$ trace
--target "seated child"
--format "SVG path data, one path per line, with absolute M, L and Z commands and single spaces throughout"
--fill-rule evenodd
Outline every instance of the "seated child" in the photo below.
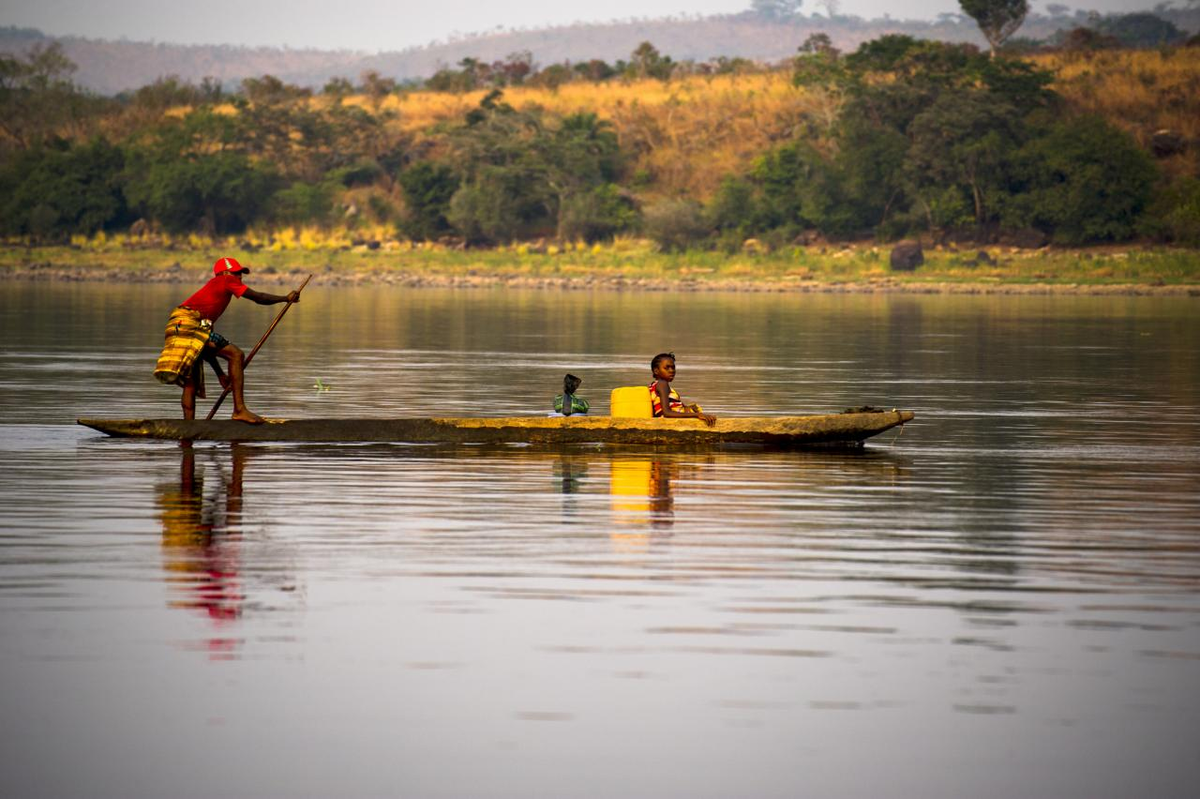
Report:
M 673 418 L 699 418 L 709 426 L 714 426 L 717 420 L 715 416 L 703 413 L 697 404 L 685 405 L 679 395 L 670 385 L 676 374 L 675 358 L 673 353 L 660 353 L 651 360 L 652 375 L 655 379 L 649 386 L 654 416 Z
M 563 394 L 554 396 L 554 410 L 564 416 L 569 416 L 575 413 L 586 414 L 591 406 L 586 399 L 576 396 L 575 392 L 582 383 L 581 379 L 568 373 L 563 379 Z

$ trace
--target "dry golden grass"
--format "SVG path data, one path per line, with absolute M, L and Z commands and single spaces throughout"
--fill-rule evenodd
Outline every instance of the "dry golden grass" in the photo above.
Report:
M 555 115 L 589 111 L 612 123 L 624 149 L 630 156 L 632 174 L 642 173 L 653 182 L 653 193 L 708 198 L 725 174 L 744 171 L 755 157 L 773 145 L 803 135 L 822 144 L 837 111 L 837 101 L 820 92 L 794 88 L 787 72 L 738 76 L 691 77 L 666 83 L 654 80 L 600 83 L 570 83 L 555 89 L 516 87 L 506 90 L 503 99 L 517 109 L 541 108 Z M 478 104 L 485 91 L 465 93 L 417 92 L 387 98 L 382 108 L 397 112 L 399 125 L 418 137 L 438 124 L 457 121 Z
M 1053 88 L 1077 111 L 1097 114 L 1130 132 L 1143 146 L 1147 146 L 1153 133 L 1161 128 L 1180 132 L 1194 143 L 1189 152 L 1168 159 L 1164 165 L 1172 172 L 1195 174 L 1200 166 L 1200 148 L 1195 143 L 1200 142 L 1200 47 L 1153 50 L 1117 50 L 1078 54 L 1059 54 L 1037 57 L 1034 61 L 1057 74 Z
M 631 163 L 632 174 L 644 173 L 650 195 L 709 197 L 726 174 L 744 172 L 765 149 L 799 136 L 825 150 L 840 98 L 820 91 L 793 87 L 789 71 L 740 76 L 694 76 L 665 83 L 655 80 L 569 83 L 556 89 L 516 87 L 505 90 L 505 100 L 518 109 L 537 107 L 554 114 L 592 112 L 612 122 Z M 1200 47 L 1175 49 L 1042 55 L 1033 60 L 1057 75 L 1054 87 L 1075 111 L 1098 114 L 1131 132 L 1144 147 L 1157 129 L 1174 129 L 1195 142 L 1200 141 Z M 398 123 L 407 132 L 421 138 L 437 124 L 458 121 L 482 99 L 484 90 L 470 93 L 416 92 L 386 98 L 382 107 L 397 113 Z M 1188 153 L 1169 158 L 1164 165 L 1172 173 L 1195 173 L 1200 167 L 1200 147 L 1192 146 Z
M 648 197 L 688 196 L 707 201 L 725 175 L 745 172 L 756 157 L 777 144 L 804 137 L 822 150 L 829 148 L 831 127 L 839 110 L 840 98 L 820 90 L 793 87 L 789 70 L 745 75 L 695 76 L 664 82 L 654 80 L 569 83 L 555 89 L 512 87 L 504 91 L 504 100 L 518 109 L 541 108 L 554 116 L 587 111 L 611 122 L 629 159 L 631 183 Z M 1164 160 L 1163 165 L 1172 174 L 1200 174 L 1200 89 L 1200 47 L 1157 50 L 1125 50 L 1035 56 L 1032 60 L 1056 74 L 1054 86 L 1074 111 L 1097 114 L 1131 132 L 1144 147 L 1157 129 L 1177 130 L 1193 143 L 1187 152 Z M 464 93 L 420 91 L 388 96 L 376 105 L 366 96 L 345 97 L 344 103 L 394 114 L 390 131 L 422 144 L 426 155 L 436 155 L 445 139 L 437 131 L 438 125 L 459 123 L 480 102 L 486 90 Z M 316 105 L 329 105 L 329 97 L 317 96 L 308 101 Z

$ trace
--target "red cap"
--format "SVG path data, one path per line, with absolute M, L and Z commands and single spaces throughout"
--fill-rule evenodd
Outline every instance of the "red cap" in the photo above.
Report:
M 249 273 L 249 269 L 243 266 L 235 259 L 231 257 L 224 257 L 217 260 L 213 266 L 213 271 L 215 275 L 220 275 L 227 272 L 232 273 Z

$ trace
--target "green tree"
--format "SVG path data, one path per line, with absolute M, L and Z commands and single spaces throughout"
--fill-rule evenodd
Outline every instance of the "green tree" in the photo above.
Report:
M 573 194 L 565 199 L 559 209 L 558 231 L 560 239 L 567 240 L 581 239 L 590 243 L 610 239 L 620 232 L 633 228 L 638 220 L 638 213 L 633 200 L 614 183 L 605 183 Z
M 698 244 L 710 236 L 711 230 L 705 217 L 703 208 L 698 202 L 688 199 L 666 199 L 649 205 L 644 212 L 644 225 L 646 234 L 664 251 L 683 251 Z
M 617 70 L 612 67 L 605 61 L 598 59 L 592 59 L 585 62 L 576 63 L 572 68 L 575 72 L 585 79 L 590 81 L 597 82 L 607 80 L 617 74 Z
M 1187 35 L 1172 22 L 1151 13 L 1133 13 L 1106 17 L 1096 23 L 1096 29 L 1100 34 L 1112 36 L 1124 46 L 1137 48 L 1154 47 L 1173 44 L 1185 39 Z
M 1098 117 L 1090 117 L 1057 121 L 1046 132 L 1031 139 L 1016 155 L 1014 167 L 1014 193 L 1007 203 L 1006 218 L 1012 227 L 1035 226 L 1051 233 L 1056 241 L 1072 245 L 1102 241 L 1119 241 L 1132 237 L 1139 228 L 1140 218 L 1149 203 L 1158 172 L 1151 158 L 1129 135 Z
M 1023 23 L 1029 11 L 1028 0 L 959 0 L 960 6 L 967 15 L 974 19 L 991 47 L 991 52 L 994 57 L 997 50 Z
M 468 243 L 485 245 L 529 236 L 537 231 L 536 224 L 540 215 L 536 204 L 526 201 L 520 180 L 514 173 L 493 167 L 483 167 L 469 184 L 462 186 L 452 197 L 446 214 L 447 218 Z
M 573 74 L 571 67 L 566 64 L 551 64 L 529 78 L 528 84 L 535 87 L 554 90 L 560 86 L 571 81 Z
M 258 78 L 244 78 L 241 84 L 241 93 L 248 102 L 258 105 L 282 105 L 293 101 L 310 97 L 312 93 L 310 89 L 285 83 L 277 77 L 268 74 Z
M 334 180 L 327 180 L 316 183 L 298 181 L 283 189 L 276 191 L 268 201 L 267 215 L 276 224 L 294 225 L 314 224 L 325 226 L 332 222 L 335 200 L 340 184 Z
M 547 166 L 541 156 L 541 141 L 545 134 L 540 113 L 536 110 L 517 111 L 503 101 L 503 93 L 495 89 L 465 116 L 464 124 L 449 134 L 452 159 L 462 183 L 451 201 L 447 217 L 465 238 L 473 244 L 483 244 L 552 233 L 554 225 L 553 197 L 546 180 Z
M 608 226 L 619 228 L 619 220 L 615 218 L 606 223 L 594 216 L 606 205 L 617 210 L 621 204 L 612 205 L 614 198 L 612 194 L 592 195 L 594 189 L 616 181 L 621 167 L 620 150 L 616 134 L 611 124 L 592 113 L 582 112 L 564 117 L 554 129 L 547 131 L 538 143 L 545 166 L 545 181 L 554 197 L 557 220 L 556 236 L 561 239 L 575 237 L 567 228 L 567 220 L 573 220 L 576 228 L 581 227 L 579 220 L 586 216 L 591 220 L 583 226 L 592 230 L 585 238 L 596 238 L 594 230 Z M 570 214 L 558 213 L 573 204 L 576 209 Z
M 427 160 L 418 162 L 400 173 L 398 180 L 404 195 L 408 212 L 403 224 L 405 232 L 410 238 L 420 240 L 433 240 L 451 231 L 451 225 L 448 216 L 451 199 L 460 186 L 460 180 L 453 170 L 446 165 Z
M 854 235 L 870 228 L 883 235 L 904 234 L 912 229 L 994 225 L 1010 192 L 1010 159 L 1033 134 L 1029 121 L 1060 103 L 1049 87 L 1053 76 L 1029 63 L 1012 58 L 991 58 L 972 45 L 922 41 L 907 36 L 890 35 L 862 44 L 856 52 L 842 56 L 815 39 L 796 60 L 794 82 L 823 88 L 844 100 L 832 131 L 836 144 L 827 155 L 789 144 L 758 162 L 748 177 L 755 188 L 754 224 L 762 230 L 787 226 L 812 227 L 831 235 Z
M 338 101 L 354 92 L 354 86 L 347 78 L 336 76 L 330 78 L 326 83 L 322 89 L 322 94 L 339 99 Z
M 1200 247 L 1200 178 L 1185 176 L 1175 180 L 1156 193 L 1151 206 L 1143 218 L 1143 230 L 1150 235 L 1190 247 Z
M 765 226 L 759 219 L 759 199 L 756 186 L 747 178 L 726 176 L 721 182 L 706 210 L 707 219 L 714 229 L 735 236 L 737 244 Z
M 471 243 L 484 243 L 546 235 L 594 238 L 628 225 L 627 201 L 607 186 L 617 180 L 622 164 L 617 137 L 610 124 L 589 113 L 572 114 L 560 119 L 548 118 L 538 109 L 517 111 L 504 102 L 498 89 L 485 96 L 478 107 L 467 114 L 464 125 L 451 132 L 452 162 L 462 182 L 450 202 L 446 217 Z
M 74 145 L 60 140 L 21 152 L 0 170 L 0 231 L 12 235 L 33 235 L 40 238 L 56 237 L 74 233 L 90 234 L 102 229 L 111 229 L 131 222 L 123 189 L 124 151 L 100 137 L 86 144 Z
M 628 67 L 635 77 L 644 78 L 653 78 L 664 81 L 669 80 L 675 68 L 675 64 L 669 56 L 664 56 L 649 41 L 644 41 L 631 53 L 631 61 Z
M 63 53 L 58 42 L 47 45 L 36 45 L 22 58 L 0 54 L 0 144 L 17 149 L 27 148 L 57 136 L 83 135 L 86 121 L 105 105 L 99 99 L 89 96 L 73 83 L 70 78 L 77 68 Z
M 915 118 L 910 128 L 910 142 L 904 165 L 905 176 L 913 198 L 925 215 L 931 229 L 965 226 L 972 223 L 980 227 L 993 220 L 999 209 L 1000 197 L 1007 191 L 1009 165 L 1024 136 L 1022 119 L 1014 107 L 979 90 L 965 90 L 944 94 Z
M 186 154 L 181 157 L 141 157 L 132 170 L 126 192 L 130 202 L 143 216 L 158 222 L 172 232 L 201 231 L 210 235 L 239 232 L 262 215 L 279 181 L 274 170 L 257 164 L 244 155 L 236 152 Z
M 397 85 L 394 79 L 384 77 L 374 70 L 369 70 L 362 73 L 360 80 L 362 91 L 367 97 L 373 109 L 377 111 L 385 98 L 396 91 Z

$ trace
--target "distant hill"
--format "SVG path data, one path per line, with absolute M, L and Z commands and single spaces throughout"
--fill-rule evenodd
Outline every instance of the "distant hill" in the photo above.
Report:
M 0 52 L 21 53 L 35 45 L 56 41 L 79 68 L 74 80 L 92 91 L 108 95 L 136 89 L 168 74 L 196 83 L 209 76 L 232 88 L 245 78 L 270 74 L 288 83 L 319 88 L 334 76 L 355 80 L 367 69 L 401 81 L 427 78 L 441 67 L 452 66 L 467 56 L 490 62 L 527 50 L 539 66 L 568 61 L 575 63 L 595 58 L 611 62 L 628 57 L 642 41 L 650 41 L 662 53 L 676 60 L 704 61 L 723 56 L 773 62 L 789 58 L 812 33 L 825 32 L 840 50 L 853 50 L 861 43 L 891 32 L 917 37 L 985 44 L 973 20 L 959 15 L 944 15 L 936 22 L 844 17 L 799 16 L 792 21 L 772 22 L 745 12 L 737 15 L 638 20 L 495 32 L 393 52 L 375 53 L 263 47 L 197 46 L 71 37 L 51 38 L 34 29 L 0 28 Z M 1089 21 L 1083 11 L 1072 17 L 1031 16 L 1017 35 L 1039 40 Z M 1169 9 L 1159 13 L 1192 33 L 1200 26 L 1200 10 L 1179 11 Z

